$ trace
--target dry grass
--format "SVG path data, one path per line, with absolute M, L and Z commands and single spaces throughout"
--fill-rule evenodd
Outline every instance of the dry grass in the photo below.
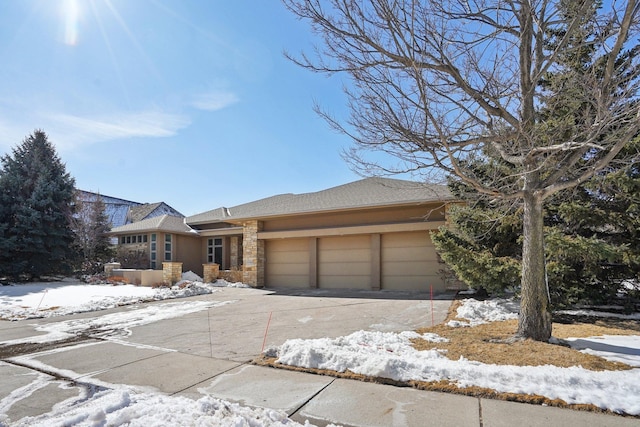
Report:
M 434 343 L 419 339 L 413 341 L 414 347 L 419 350 L 429 350 L 435 348 L 446 350 L 445 356 L 452 360 L 457 360 L 462 356 L 467 359 L 489 364 L 528 366 L 553 365 L 560 367 L 581 366 L 586 369 L 597 371 L 610 370 L 627 370 L 632 368 L 627 365 L 608 361 L 599 357 L 582 353 L 567 346 L 546 343 L 529 340 L 517 340 L 513 339 L 517 326 L 517 320 L 485 324 L 473 327 L 451 328 L 443 324 L 428 328 L 418 329 L 418 333 L 434 333 L 449 339 L 449 343 Z M 401 382 L 384 378 L 373 378 L 347 371 L 343 373 L 320 369 L 293 367 L 276 363 L 276 358 L 262 357 L 254 361 L 255 364 L 350 379 L 409 387 L 420 389 L 519 402 L 599 412 L 607 412 L 593 405 L 570 405 L 560 399 L 550 399 L 543 396 L 508 393 L 499 393 L 493 390 L 479 387 L 459 388 L 456 384 L 447 381 L 429 382 L 415 381 Z M 572 337 L 581 338 L 604 335 L 640 335 L 640 322 L 635 321 L 605 320 L 597 320 L 589 322 L 568 323 L 566 318 L 562 323 L 553 323 L 553 336 L 560 339 Z M 459 302 L 455 300 L 444 323 L 454 319 Z
M 473 327 L 452 328 L 443 324 L 417 330 L 420 334 L 428 332 L 435 333 L 450 340 L 448 343 L 433 343 L 420 339 L 414 340 L 414 347 L 419 350 L 428 350 L 436 347 L 448 352 L 444 355 L 451 360 L 457 360 L 462 356 L 467 359 L 489 364 L 528 366 L 553 365 L 560 367 L 581 366 L 586 369 L 598 371 L 607 370 L 621 370 L 630 369 L 629 365 L 607 361 L 597 356 L 585 354 L 564 346 L 529 340 L 513 340 L 514 333 L 517 328 L 517 320 L 494 322 Z M 553 335 L 557 338 L 563 339 L 571 337 L 586 337 L 604 335 L 635 335 L 639 333 L 635 330 L 586 323 L 570 324 L 563 324 L 553 323 Z M 454 319 L 459 302 L 455 301 L 445 322 Z

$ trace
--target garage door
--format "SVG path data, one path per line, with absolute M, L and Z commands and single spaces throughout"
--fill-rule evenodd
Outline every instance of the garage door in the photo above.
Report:
M 266 260 L 265 266 L 266 282 L 268 287 L 276 287 L 305 288 L 309 286 L 309 239 L 284 239 L 282 240 L 267 240 L 265 248 Z
M 318 240 L 318 287 L 326 289 L 371 289 L 371 237 L 367 235 L 360 235 L 356 236 L 324 237 Z
M 444 291 L 444 284 L 439 273 L 441 266 L 439 262 L 428 232 L 410 232 L 383 234 L 381 238 L 381 288 L 389 290 L 415 290 L 428 291 L 432 285 L 435 291 Z

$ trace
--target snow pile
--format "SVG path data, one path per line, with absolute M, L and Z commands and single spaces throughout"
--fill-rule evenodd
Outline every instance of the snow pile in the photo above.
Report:
M 28 417 L 21 420 L 15 426 L 46 427 L 54 425 L 65 426 L 142 426 L 177 426 L 181 425 L 202 426 L 219 426 L 238 427 L 242 426 L 263 427 L 276 427 L 281 426 L 294 427 L 303 425 L 289 419 L 284 412 L 269 409 L 244 407 L 240 405 L 211 397 L 204 397 L 196 401 L 180 396 L 168 396 L 152 393 L 143 393 L 130 389 L 100 391 L 89 399 L 78 403 L 56 407 L 52 412 L 35 417 Z
M 640 415 L 640 369 L 595 372 L 578 367 L 562 368 L 554 366 L 520 366 L 487 364 L 468 360 L 462 357 L 458 360 L 450 360 L 445 357 L 446 351 L 436 348 L 425 351 L 415 350 L 410 341 L 415 338 L 422 338 L 435 343 L 447 340 L 434 334 L 420 335 L 414 332 L 389 333 L 360 331 L 350 335 L 333 339 L 288 340 L 281 347 L 268 349 L 267 355 L 277 357 L 277 362 L 286 365 L 354 373 L 372 377 L 382 377 L 405 382 L 413 380 L 431 382 L 446 380 L 462 388 L 476 386 L 491 389 L 498 392 L 541 395 L 551 399 L 561 399 L 570 404 L 590 404 L 619 413 Z M 566 340 L 575 348 L 611 360 L 619 361 L 632 366 L 640 366 L 640 336 L 606 336 L 586 339 L 573 339 Z M 458 316 L 469 322 L 455 321 L 452 326 L 472 326 L 489 322 L 517 318 L 517 302 L 505 299 L 481 301 L 466 299 L 458 310 Z
M 457 310 L 457 318 L 465 319 L 469 322 L 464 321 L 452 320 L 446 324 L 451 327 L 468 327 L 495 321 L 502 321 L 518 318 L 519 306 L 518 302 L 512 299 L 495 299 L 480 301 L 473 299 L 464 299 Z
M 184 281 L 199 282 L 203 282 L 204 280 L 199 276 L 191 271 L 186 272 L 182 273 L 181 279 Z
M 541 395 L 551 399 L 561 399 L 570 404 L 591 404 L 620 413 L 640 415 L 640 370 L 593 372 L 580 367 L 562 368 L 551 366 L 521 366 L 486 364 L 464 359 L 454 361 L 445 358 L 443 350 L 416 351 L 412 346 L 410 340 L 421 336 L 413 332 L 387 333 L 359 331 L 351 335 L 334 339 L 288 340 L 277 351 L 278 363 L 294 366 L 332 370 L 339 372 L 349 371 L 367 376 L 387 378 L 404 382 L 412 380 L 432 382 L 442 380 L 449 381 L 460 387 L 478 386 L 494 390 L 498 392 Z M 640 361 L 640 341 L 636 340 L 636 350 Z M 436 336 L 428 339 L 437 342 L 441 338 Z M 625 346 L 632 345 L 625 341 Z
M 389 378 L 401 381 L 408 381 L 415 378 L 416 373 L 415 364 L 411 361 L 415 352 L 412 346 L 411 339 L 421 338 L 433 342 L 443 342 L 447 340 L 435 334 L 420 335 L 415 332 L 407 331 L 401 333 L 358 331 L 350 335 L 333 339 L 328 338 L 312 339 L 305 340 L 299 339 L 288 340 L 280 347 L 275 352 L 278 356 L 276 362 L 287 365 L 330 370 L 341 372 L 349 371 L 369 376 Z M 431 359 L 437 359 L 442 357 L 437 349 L 423 353 Z M 269 349 L 266 354 L 274 353 L 274 349 Z
M 218 279 L 217 281 L 211 284 L 212 286 L 217 287 L 221 287 L 240 288 L 248 288 L 252 287 L 248 285 L 241 282 L 229 282 L 223 279 Z

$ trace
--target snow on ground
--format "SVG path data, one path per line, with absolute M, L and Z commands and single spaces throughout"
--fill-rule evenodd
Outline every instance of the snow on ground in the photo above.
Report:
M 94 311 L 144 302 L 166 300 L 213 293 L 221 287 L 248 287 L 244 284 L 230 283 L 220 279 L 214 283 L 202 283 L 202 279 L 191 272 L 183 273 L 183 280 L 171 287 L 161 287 L 157 288 L 124 284 L 120 285 L 106 284 L 87 284 L 71 279 L 58 282 L 34 283 L 0 286 L 0 319 L 13 320 L 59 316 L 70 314 Z
M 180 317 L 187 314 L 232 303 L 235 301 L 191 301 L 185 302 L 179 301 L 151 305 L 141 308 L 136 307 L 130 310 L 93 317 L 55 322 L 40 325 L 36 325 L 35 329 L 46 334 L 0 342 L 6 345 L 26 343 L 45 343 L 69 338 L 90 331 L 92 336 L 98 336 L 104 339 L 125 337 L 131 334 L 130 328 L 168 319 Z
M 15 421 L 12 426 L 159 426 L 176 425 L 211 426 L 294 427 L 303 425 L 289 419 L 284 412 L 263 408 L 250 408 L 208 396 L 197 400 L 142 391 L 130 386 L 98 383 L 88 390 L 57 404 L 48 413 Z M 187 276 L 173 288 L 152 288 L 127 285 L 91 285 L 67 280 L 62 282 L 30 284 L 0 287 L 0 315 L 6 319 L 34 318 L 105 309 L 118 305 L 177 298 L 214 292 L 223 286 L 234 287 L 249 287 L 240 283 L 229 283 L 220 280 L 213 284 L 202 284 L 197 277 Z M 1 346 L 23 343 L 41 343 L 63 339 L 88 331 L 105 339 L 116 340 L 130 334 L 130 328 L 166 319 L 178 317 L 197 311 L 233 303 L 234 301 L 172 301 L 142 307 L 131 305 L 127 310 L 95 317 L 59 321 L 35 326 L 43 335 L 0 342 Z M 52 383 L 51 376 L 34 372 L 34 380 L 29 384 L 0 399 L 0 426 L 6 425 L 6 412 L 14 405 L 19 405 L 21 400 Z M 54 380 L 62 389 L 71 387 L 63 380 Z M 61 376 L 78 377 L 76 373 L 57 371 Z M 28 354 L 13 359 L 29 358 Z M 42 366 L 53 373 L 52 367 Z
M 302 425 L 289 419 L 284 412 L 268 409 L 246 407 L 208 396 L 195 400 L 178 396 L 168 396 L 156 393 L 141 392 L 133 388 L 121 387 L 114 389 L 103 389 L 90 396 L 78 396 L 56 405 L 51 412 L 38 416 L 24 418 L 11 425 L 18 427 L 81 426 L 125 426 L 134 427 L 191 425 L 192 426 L 219 426 L 238 427 L 242 426 L 263 427 L 275 427 L 282 426 L 293 427 Z M 43 387 L 50 382 L 41 380 Z M 2 425 L 2 417 L 0 413 L 0 425 Z
M 640 320 L 640 313 L 626 314 L 611 312 L 604 312 L 600 311 L 583 309 L 577 310 L 561 310 L 557 313 L 564 314 L 575 316 L 600 317 L 603 318 L 615 318 L 623 320 Z
M 332 339 L 326 338 L 302 340 L 298 339 L 288 340 L 281 347 L 268 349 L 267 354 L 278 357 L 277 362 L 288 365 L 331 370 L 342 372 L 347 370 L 368 376 L 389 378 L 400 381 L 431 381 L 448 380 L 461 387 L 478 386 L 502 392 L 543 395 L 551 399 L 561 399 L 570 404 L 590 404 L 619 413 L 640 415 L 640 368 L 624 371 L 591 371 L 578 367 L 563 368 L 552 366 L 518 366 L 486 364 L 461 358 L 455 361 L 447 359 L 442 350 L 437 349 L 438 336 L 430 335 L 423 338 L 434 343 L 433 349 L 426 351 L 416 351 L 409 340 L 420 336 L 414 332 L 390 333 L 359 331 L 348 336 Z M 612 360 L 622 361 L 633 366 L 640 366 L 640 336 L 605 336 L 586 339 L 569 339 L 569 343 L 577 349 Z M 452 326 L 471 326 L 490 321 L 514 318 L 514 308 L 518 305 L 509 300 L 476 301 L 470 299 L 464 300 L 458 312 L 458 317 L 465 319 Z

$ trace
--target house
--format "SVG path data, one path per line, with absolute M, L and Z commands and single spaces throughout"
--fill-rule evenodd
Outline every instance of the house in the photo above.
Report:
M 111 232 L 127 245 L 140 245 L 148 251 L 152 268 L 161 268 L 160 262 L 181 261 L 184 269 L 202 273 L 204 266 L 216 263 L 223 270 L 241 269 L 244 283 L 257 287 L 389 290 L 425 290 L 443 291 L 448 286 L 441 274 L 442 266 L 430 238 L 430 232 L 445 224 L 447 207 L 454 200 L 446 187 L 386 178 L 369 178 L 321 191 L 301 194 L 283 194 L 232 207 L 223 207 L 188 217 L 181 224 L 176 220 L 146 220 L 114 228 Z
M 185 270 L 197 271 L 202 270 L 202 265 L 200 253 L 200 238 L 197 231 L 185 224 L 183 217 L 166 214 L 145 219 L 118 227 L 112 228 L 111 235 L 118 238 L 118 249 L 130 253 L 143 253 L 148 259 L 148 265 L 150 269 L 161 269 L 163 262 L 181 261 Z

